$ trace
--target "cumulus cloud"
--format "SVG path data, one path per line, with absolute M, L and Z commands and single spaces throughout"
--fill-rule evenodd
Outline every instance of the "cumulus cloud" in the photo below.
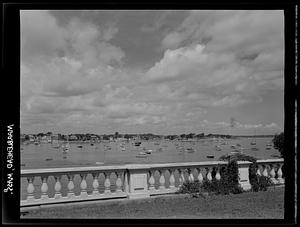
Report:
M 172 97 L 177 95 L 177 98 L 185 96 L 192 99 L 200 99 L 204 97 L 203 101 L 203 105 L 221 106 L 232 105 L 241 105 L 250 102 L 261 102 L 263 94 L 270 90 L 283 89 L 283 67 L 284 63 L 283 58 L 284 54 L 283 49 L 283 13 L 278 11 L 192 11 L 177 30 L 173 31 L 166 35 L 162 42 L 162 47 L 166 49 L 164 55 L 153 67 L 149 69 L 145 75 L 146 82 L 164 83 L 168 85 L 160 86 L 160 92 L 167 93 L 165 97 Z M 176 89 L 174 85 L 175 81 L 181 81 L 180 88 Z
M 92 15 L 102 15 L 105 23 L 93 16 L 93 20 L 89 19 L 88 13 L 80 14 L 73 12 L 67 17 L 59 16 L 48 11 L 21 11 L 21 108 L 22 124 L 39 128 L 46 127 L 62 129 L 70 127 L 78 130 L 82 128 L 94 130 L 101 128 L 114 131 L 118 128 L 128 130 L 156 129 L 158 133 L 163 131 L 202 130 L 206 128 L 220 129 L 228 126 L 225 120 L 225 113 L 230 114 L 236 111 L 240 114 L 243 106 L 265 104 L 264 95 L 283 90 L 283 13 L 279 11 L 196 11 L 177 12 L 159 12 L 156 17 L 152 11 L 141 15 L 152 15 L 146 25 L 143 20 L 135 29 L 128 14 L 115 12 L 116 16 L 107 12 L 103 14 L 97 13 Z M 244 130 L 252 130 L 256 126 L 267 131 L 280 130 L 279 123 L 272 119 L 271 123 L 239 124 L 237 128 Z M 152 48 L 159 51 L 149 59 L 140 48 L 141 42 L 155 44 L 161 42 Z M 133 66 L 127 63 L 139 57 L 144 67 Z M 150 33 L 152 38 L 147 39 L 144 35 Z M 125 45 L 120 39 L 131 41 Z M 156 56 L 156 63 L 152 64 L 152 58 Z M 223 117 L 215 111 L 225 112 Z M 211 121 L 203 121 L 204 117 Z M 118 20 L 111 20 L 117 16 Z M 85 15 L 83 19 L 80 15 Z

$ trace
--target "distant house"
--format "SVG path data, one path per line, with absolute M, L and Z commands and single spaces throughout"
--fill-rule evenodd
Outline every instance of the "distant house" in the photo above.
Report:
M 48 139 L 46 135 L 42 136 L 40 136 L 39 139 L 41 142 L 46 143 L 48 142 Z
M 92 141 L 98 140 L 98 136 L 96 135 L 91 135 L 90 138 L 90 140 L 94 140 Z
M 59 135 L 57 134 L 52 134 L 51 136 L 51 140 L 54 141 L 58 141 L 59 139 Z
M 30 142 L 34 142 L 35 138 L 35 136 L 31 134 L 29 136 L 28 134 Z
M 21 134 L 20 137 L 20 141 L 23 142 L 26 140 L 26 135 L 25 134 Z
M 78 137 L 75 135 L 70 135 L 69 138 L 70 141 L 74 141 L 78 140 Z

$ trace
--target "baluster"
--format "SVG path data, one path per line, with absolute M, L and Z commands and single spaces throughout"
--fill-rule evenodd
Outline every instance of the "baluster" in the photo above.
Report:
M 179 169 L 180 176 L 179 181 L 180 179 L 180 185 L 182 186 L 185 182 L 185 178 L 184 173 L 185 169 Z
M 284 180 L 282 177 L 283 176 L 282 169 L 282 164 L 279 164 L 279 165 L 277 173 L 277 177 L 278 175 L 277 179 L 280 184 L 284 184 L 285 181 Z
M 191 168 L 189 168 L 188 171 L 189 175 L 188 178 L 189 182 L 194 182 L 194 179 L 193 172 Z
M 68 178 L 69 181 L 67 186 L 68 188 L 68 193 L 67 195 L 70 199 L 70 197 L 74 197 L 75 195 L 73 189 L 74 191 L 74 186 L 73 179 L 74 177 L 71 173 L 70 175 L 69 173 Z
M 35 189 L 33 183 L 34 177 L 28 177 L 27 179 L 28 183 L 27 190 L 27 200 L 31 200 L 35 199 L 34 197 L 34 193 Z
M 175 187 L 175 179 L 173 171 L 174 172 L 172 169 L 169 169 L 170 176 L 169 180 L 170 184 L 169 188 L 172 189 L 176 188 Z
M 275 173 L 274 164 L 271 165 L 270 175 L 270 179 L 275 185 L 277 182 L 277 180 L 275 178 L 276 174 Z
M 80 196 L 83 197 L 88 196 L 87 192 L 87 188 L 86 175 L 88 174 L 84 173 L 82 174 L 80 174 L 80 175 L 82 179 L 80 185 L 81 191 Z
M 197 169 L 198 173 L 198 177 L 197 178 L 201 184 L 203 181 L 203 176 L 200 168 Z
M 117 192 L 122 192 L 122 187 L 121 189 L 122 185 L 122 181 L 120 177 L 122 175 L 118 172 L 115 173 L 117 177 L 116 184 L 116 188 L 117 186 L 116 191 Z
M 151 171 L 150 169 L 149 174 L 149 182 L 148 180 L 149 184 L 149 190 L 155 190 L 155 184 L 154 171 Z
M 216 167 L 216 173 L 215 178 L 218 182 L 219 181 L 221 180 L 220 169 L 219 167 Z
M 110 180 L 110 173 L 104 173 L 105 177 L 105 183 L 104 181 L 105 191 L 103 192 L 107 193 L 111 193 L 110 186 L 111 185 Z
M 42 193 L 41 198 L 41 199 L 45 199 L 45 200 L 49 199 L 47 192 L 48 192 L 48 186 L 47 181 L 48 177 L 46 176 L 41 176 L 43 184 L 42 182 L 41 191 Z
M 257 170 L 256 174 L 259 176 L 263 175 L 261 174 L 261 170 L 260 170 L 262 166 L 260 165 L 257 166 Z
M 264 167 L 263 176 L 268 177 L 268 165 L 265 165 Z
M 56 181 L 54 189 L 55 189 L 55 193 L 54 198 L 57 199 L 61 198 L 61 192 L 60 192 L 62 187 L 60 181 L 60 176 L 56 175 L 55 177 Z
M 92 172 L 93 180 L 93 184 L 92 182 L 93 190 L 92 194 L 95 195 L 99 195 L 99 189 L 98 191 L 99 185 L 99 180 L 98 182 L 99 173 L 95 172 L 93 174 Z
M 160 176 L 159 181 L 160 185 L 159 188 L 161 190 L 165 189 L 165 179 L 164 175 L 163 170 L 159 170 Z
M 212 168 L 210 167 L 208 168 L 207 179 L 208 181 L 212 181 Z
M 128 174 L 129 176 L 128 171 L 125 170 L 124 173 L 124 189 L 125 193 L 129 194 L 127 193 L 129 193 L 129 189 L 128 176 Z

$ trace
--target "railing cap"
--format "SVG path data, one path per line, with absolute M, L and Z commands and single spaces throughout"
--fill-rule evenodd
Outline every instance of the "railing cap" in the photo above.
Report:
M 35 169 L 26 169 L 21 170 L 21 176 L 37 175 L 48 174 L 55 174 L 80 173 L 84 172 L 103 171 L 103 172 L 108 171 L 119 171 L 128 169 L 129 170 L 141 170 L 145 169 L 164 168 L 171 168 L 186 167 L 184 168 L 201 166 L 203 167 L 210 166 L 225 165 L 229 162 L 225 161 L 206 161 L 204 162 L 193 162 L 171 163 L 146 164 L 132 164 L 108 166 L 101 166 L 79 167 L 57 168 Z M 257 163 L 280 163 L 284 161 L 283 159 L 268 159 L 264 160 L 257 160 Z M 250 164 L 253 162 L 245 161 L 237 161 L 238 165 Z

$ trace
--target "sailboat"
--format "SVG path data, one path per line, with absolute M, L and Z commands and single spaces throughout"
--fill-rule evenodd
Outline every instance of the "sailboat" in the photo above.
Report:
M 256 129 L 255 132 L 254 138 L 251 142 L 250 144 L 252 145 L 256 145 Z
M 63 151 L 63 153 L 65 153 L 69 152 L 70 147 L 69 140 L 68 138 L 67 142 L 68 143 L 66 143 L 61 146 Z
M 256 129 L 255 131 L 254 140 L 252 140 L 250 144 L 254 146 L 250 148 L 252 149 L 250 150 L 254 151 L 258 151 L 259 150 L 256 146 Z

